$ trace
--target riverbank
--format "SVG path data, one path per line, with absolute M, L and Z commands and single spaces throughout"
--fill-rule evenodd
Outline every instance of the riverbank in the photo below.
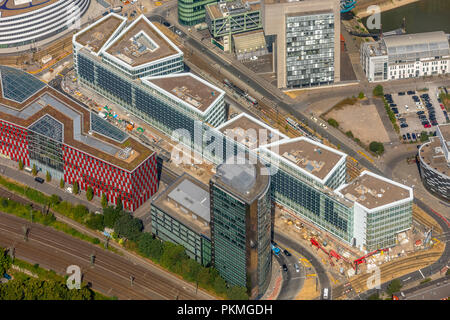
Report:
M 372 5 L 378 5 L 380 8 L 381 12 L 385 12 L 386 11 L 404 6 L 415 2 L 418 2 L 420 0 L 374 0 L 370 1 L 366 1 L 361 4 L 356 6 L 354 10 L 355 14 L 356 17 L 361 19 L 370 15 L 370 12 L 367 12 L 367 8 Z

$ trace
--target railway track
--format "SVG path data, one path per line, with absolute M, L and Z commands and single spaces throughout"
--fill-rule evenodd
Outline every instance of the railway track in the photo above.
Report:
M 380 266 L 380 273 L 382 277 L 382 284 L 388 281 L 391 279 L 383 279 L 383 275 L 388 275 L 394 272 L 399 272 L 413 268 L 421 269 L 431 263 L 427 263 L 423 261 L 424 259 L 437 258 L 433 260 L 437 260 L 442 254 L 441 252 L 429 252 L 414 256 L 404 258 L 400 261 L 395 261 L 391 263 L 384 265 Z M 350 285 L 349 287 L 344 284 L 338 286 L 333 289 L 333 298 L 336 299 L 342 298 L 346 295 L 345 291 L 350 288 L 352 288 L 353 292 L 357 291 L 362 292 L 366 290 L 367 279 L 374 275 L 371 273 L 365 273 L 354 279 L 349 281 Z

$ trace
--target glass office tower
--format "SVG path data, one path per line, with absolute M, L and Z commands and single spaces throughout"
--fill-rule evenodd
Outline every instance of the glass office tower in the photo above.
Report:
M 270 176 L 261 174 L 261 165 L 225 163 L 218 166 L 216 175 L 210 180 L 210 195 L 212 248 L 213 264 L 225 280 L 230 284 L 246 287 L 251 299 L 261 297 L 265 292 L 270 281 L 272 267 L 270 241 L 271 241 L 272 211 L 270 192 Z

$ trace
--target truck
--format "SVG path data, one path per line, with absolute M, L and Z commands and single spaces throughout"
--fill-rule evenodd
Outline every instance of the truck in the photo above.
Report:
M 328 299 L 328 288 L 324 288 L 323 291 L 323 299 L 326 300 Z
M 197 24 L 193 27 L 198 31 L 201 31 L 207 29 L 208 27 L 207 23 L 205 22 Z
M 245 97 L 248 101 L 254 105 L 257 105 L 258 104 L 257 100 L 253 97 L 247 94 L 246 93 Z

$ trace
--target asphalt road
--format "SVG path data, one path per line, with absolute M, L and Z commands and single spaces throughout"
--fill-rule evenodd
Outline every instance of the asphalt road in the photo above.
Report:
M 316 273 L 319 280 L 320 286 L 321 289 L 325 288 L 329 288 L 329 297 L 331 300 L 332 296 L 331 283 L 322 264 L 320 263 L 318 259 L 307 250 L 300 244 L 292 240 L 280 233 L 275 231 L 274 239 L 279 245 L 283 247 L 287 247 L 291 248 L 302 255 L 307 259 L 308 259 L 311 264 L 314 268 Z
M 118 255 L 94 246 L 88 243 L 47 227 L 37 224 L 32 224 L 25 220 L 0 212 L 0 245 L 6 249 L 14 245 L 16 257 L 32 263 L 36 263 L 45 268 L 55 270 L 58 274 L 65 275 L 67 267 L 74 264 L 81 268 L 83 275 L 83 281 L 90 282 L 93 289 L 110 296 L 115 296 L 121 299 L 137 299 L 166 300 L 185 299 L 189 300 L 208 299 L 207 295 L 199 291 L 197 295 L 191 288 L 186 288 L 183 281 L 174 281 L 165 276 L 160 269 L 154 267 L 154 270 L 137 265 Z M 23 225 L 30 226 L 28 241 L 24 242 Z M 95 264 L 91 267 L 90 260 L 91 253 L 95 255 Z M 135 278 L 131 286 L 130 275 Z
M 305 277 L 305 271 L 304 269 L 294 255 L 286 256 L 283 252 L 284 248 L 280 247 L 281 251 L 278 256 L 275 254 L 275 258 L 280 265 L 280 269 L 285 263 L 288 269 L 287 271 L 282 270 L 283 281 L 277 300 L 293 300 L 297 295 L 303 285 Z M 297 264 L 299 268 L 299 272 L 296 271 L 294 264 Z
M 400 294 L 399 298 L 402 300 L 435 300 L 442 299 L 450 297 L 450 277 L 447 276 L 446 279 L 438 279 L 429 283 L 425 286 L 421 286 L 407 290 L 401 292 L 406 296 L 404 297 Z

